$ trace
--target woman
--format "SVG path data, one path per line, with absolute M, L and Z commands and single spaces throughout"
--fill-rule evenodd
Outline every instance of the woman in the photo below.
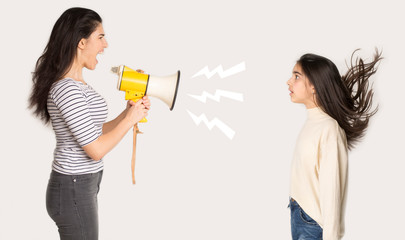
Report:
M 370 118 L 376 113 L 377 109 L 371 110 L 372 104 L 373 91 L 369 87 L 369 77 L 375 73 L 377 69 L 376 65 L 381 59 L 381 54 L 377 51 L 372 62 L 364 63 L 362 59 L 358 59 L 353 63 L 353 54 L 351 67 L 345 75 L 341 77 L 335 65 L 329 59 L 312 54 L 305 54 L 297 62 L 294 67 L 291 78 L 287 81 L 292 102 L 305 104 L 307 111 L 307 119 L 298 137 L 292 163 L 291 174 L 290 201 L 292 239 L 322 239 L 327 240 L 342 239 L 344 232 L 344 215 L 347 186 L 348 150 L 352 149 L 365 133 Z
M 98 220 L 97 197 L 103 170 L 103 158 L 123 137 L 135 124 L 146 116 L 150 106 L 149 99 L 145 97 L 136 103 L 129 101 L 124 111 L 116 119 L 105 123 L 107 115 L 107 106 L 105 100 L 90 86 L 84 80 L 82 74 L 82 68 L 94 70 L 98 62 L 96 58 L 108 45 L 104 37 L 104 32 L 100 16 L 92 10 L 81 8 L 72 8 L 65 11 L 55 23 L 48 43 L 42 55 L 38 60 L 33 75 L 33 87 L 30 99 L 30 107 L 34 109 L 34 113 L 43 120 L 45 124 L 51 122 L 56 136 L 56 145 L 50 178 L 46 195 L 46 202 L 48 214 L 55 222 L 59 229 L 60 239 L 71 239 L 78 240 L 82 239 L 93 240 L 98 239 Z

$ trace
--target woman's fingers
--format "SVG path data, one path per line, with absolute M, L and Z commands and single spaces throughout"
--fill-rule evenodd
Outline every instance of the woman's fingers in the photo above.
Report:
M 147 109 L 150 109 L 151 105 L 151 104 L 148 97 L 146 96 L 145 96 L 142 98 L 143 102 L 143 103 Z
M 135 102 L 136 103 L 132 105 L 136 107 L 137 107 L 141 105 L 142 105 L 143 101 L 144 100 L 140 99 L 139 100 Z M 131 101 L 132 101 L 132 100 L 131 99 Z

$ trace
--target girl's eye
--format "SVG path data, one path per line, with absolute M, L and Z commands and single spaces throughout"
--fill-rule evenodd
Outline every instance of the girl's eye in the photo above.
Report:
M 300 77 L 297 75 L 295 75 L 295 79 L 298 79 Z

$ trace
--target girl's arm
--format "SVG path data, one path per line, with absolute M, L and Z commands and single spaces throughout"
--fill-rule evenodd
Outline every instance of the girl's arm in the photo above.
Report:
M 341 218 L 343 218 L 346 187 L 347 185 L 347 159 L 347 146 L 344 133 L 338 126 L 334 126 L 325 133 L 321 141 L 320 158 L 319 163 L 320 205 L 323 221 L 323 240 L 337 240 L 341 238 L 340 234 L 342 226 L 341 225 Z

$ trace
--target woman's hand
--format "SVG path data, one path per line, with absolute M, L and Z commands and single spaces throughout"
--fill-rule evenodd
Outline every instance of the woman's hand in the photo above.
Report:
M 138 100 L 137 102 L 132 102 L 134 101 L 130 100 L 127 102 L 127 106 L 125 118 L 129 121 L 130 121 L 132 125 L 136 124 L 138 122 L 148 115 L 148 112 L 150 108 L 151 104 L 148 97 L 144 96 L 143 98 Z
M 145 96 L 141 99 L 143 100 L 143 104 L 146 108 L 146 109 L 150 110 L 151 104 L 149 99 L 148 96 Z M 128 102 L 127 100 L 126 111 L 133 105 L 135 105 L 135 102 L 134 102 L 130 100 Z

